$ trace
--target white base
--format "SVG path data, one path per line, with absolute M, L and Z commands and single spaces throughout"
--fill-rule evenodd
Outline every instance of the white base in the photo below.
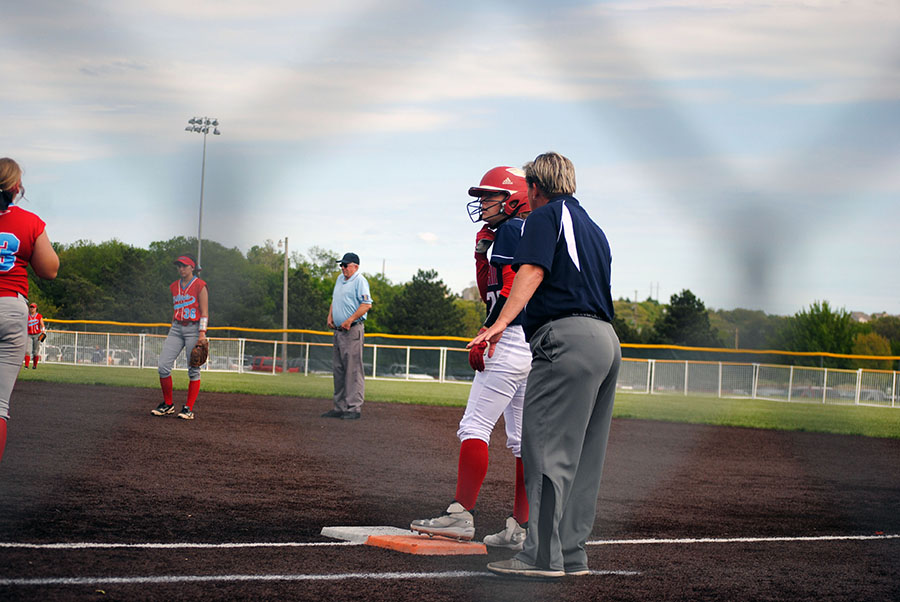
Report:
M 415 535 L 410 530 L 387 526 L 356 527 L 352 526 L 335 526 L 333 527 L 323 527 L 321 531 L 321 535 L 327 537 L 355 543 L 365 543 L 370 535 Z

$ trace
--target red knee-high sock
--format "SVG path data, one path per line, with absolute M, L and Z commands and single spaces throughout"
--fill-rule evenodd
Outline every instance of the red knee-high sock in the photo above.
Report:
M 164 399 L 164 401 L 168 406 L 173 404 L 173 383 L 171 375 L 163 378 L 161 376 L 160 381 L 161 387 Z
M 488 466 L 488 443 L 478 439 L 467 439 L 462 442 L 459 457 L 457 486 L 455 500 L 468 510 L 472 510 L 475 506 L 479 492 L 485 478 Z
M 29 355 L 25 355 L 24 364 L 26 369 L 27 367 L 28 369 L 30 362 L 30 357 Z
M 40 356 L 34 356 L 33 363 L 34 367 L 37 367 Z
M 0 461 L 2 461 L 2 458 L 5 447 L 7 436 L 7 420 L 0 418 Z
M 516 470 L 515 497 L 513 515 L 514 518 L 521 526 L 528 522 L 529 512 L 529 506 L 527 498 L 525 486 L 523 464 L 521 458 L 516 458 Z
M 186 404 L 189 410 L 192 411 L 200 390 L 200 380 L 193 381 L 189 381 L 187 400 Z

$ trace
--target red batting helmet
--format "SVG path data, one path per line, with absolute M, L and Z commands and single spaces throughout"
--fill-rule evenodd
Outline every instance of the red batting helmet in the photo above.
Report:
M 481 221 L 482 209 L 480 198 L 497 193 L 505 193 L 506 197 L 502 202 L 502 211 L 511 217 L 530 211 L 527 195 L 527 186 L 524 173 L 520 168 L 501 166 L 490 170 L 483 176 L 479 185 L 469 189 L 468 194 L 479 199 L 467 203 L 468 214 L 473 222 Z

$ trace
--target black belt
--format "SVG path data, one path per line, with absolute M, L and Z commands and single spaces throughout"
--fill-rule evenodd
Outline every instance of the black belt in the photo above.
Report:
M 187 326 L 195 324 L 199 324 L 199 322 L 197 321 L 183 320 L 175 320 L 174 322 L 184 326 Z
M 585 312 L 574 312 L 555 317 L 550 321 L 557 320 L 570 317 L 583 317 L 595 319 L 607 322 L 610 321 L 606 318 L 597 314 Z

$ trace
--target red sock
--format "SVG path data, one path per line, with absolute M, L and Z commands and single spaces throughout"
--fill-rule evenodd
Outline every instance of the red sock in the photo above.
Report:
M 187 400 L 186 404 L 189 410 L 192 411 L 200 390 L 200 380 L 193 381 L 189 381 Z
M 30 356 L 28 355 L 26 355 L 24 361 L 25 361 L 24 366 L 25 364 L 25 368 L 28 368 L 30 363 Z
M 0 418 L 0 459 L 1 461 L 5 447 L 7 436 L 7 420 Z
M 475 506 L 479 492 L 485 478 L 488 466 L 488 444 L 480 439 L 467 439 L 462 442 L 460 449 L 458 468 L 458 476 L 455 500 L 468 510 L 472 510 Z
M 160 377 L 160 382 L 163 395 L 164 401 L 168 406 L 173 404 L 173 383 L 171 375 L 164 378 Z
M 37 367 L 40 356 L 34 356 L 34 360 L 33 363 L 34 367 Z
M 521 458 L 516 458 L 516 473 L 515 496 L 513 516 L 518 523 L 522 525 L 528 522 L 529 512 L 529 506 L 526 494 L 523 465 Z

